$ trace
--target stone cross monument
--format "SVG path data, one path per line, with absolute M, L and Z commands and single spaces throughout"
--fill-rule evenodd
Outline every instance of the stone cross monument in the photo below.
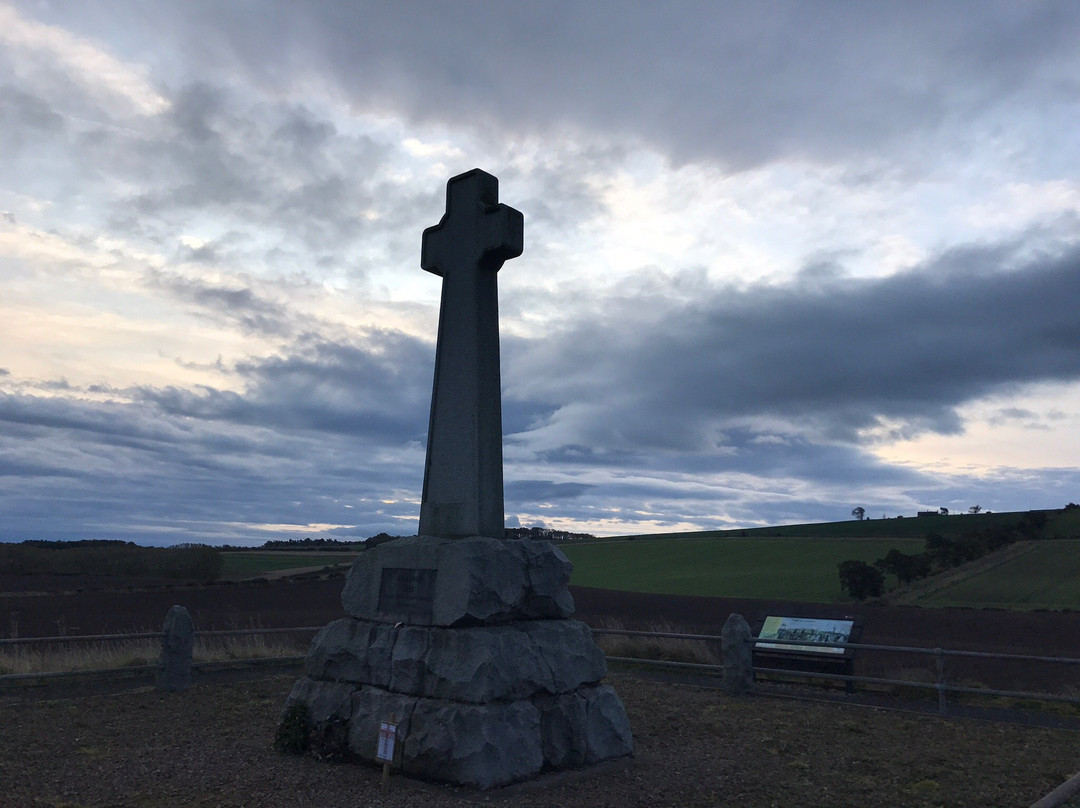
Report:
M 423 233 L 421 267 L 443 278 L 436 358 L 419 529 L 419 535 L 447 537 L 482 536 L 504 538 L 501 405 L 497 273 L 505 261 L 521 255 L 523 248 L 523 214 L 498 202 L 498 179 L 476 168 L 448 181 L 446 211 L 440 222 Z
M 351 568 L 341 597 L 346 616 L 325 626 L 314 639 L 305 661 L 305 676 L 296 683 L 286 703 L 283 727 L 301 719 L 323 752 L 336 752 L 373 763 L 379 762 L 378 739 L 396 727 L 393 769 L 413 777 L 484 789 L 534 777 L 546 771 L 577 768 L 631 754 L 634 745 L 625 710 L 613 688 L 602 683 L 607 663 L 586 625 L 570 618 L 574 605 L 568 587 L 572 564 L 551 542 L 504 539 L 501 439 L 501 411 L 496 273 L 504 261 L 522 254 L 522 214 L 498 202 L 497 179 L 477 169 L 448 180 L 446 212 L 440 224 L 424 231 L 421 267 L 444 278 L 419 535 L 386 542 L 361 553 Z

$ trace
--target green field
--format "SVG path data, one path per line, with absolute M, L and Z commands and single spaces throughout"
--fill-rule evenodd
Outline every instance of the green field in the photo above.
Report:
M 357 554 L 356 552 L 304 552 L 286 551 L 282 552 L 264 551 L 228 551 L 222 553 L 223 563 L 221 577 L 227 579 L 240 579 L 254 577 L 267 572 L 289 569 L 307 568 L 319 566 L 332 566 L 336 564 L 350 565 Z
M 849 520 L 841 522 L 664 535 L 621 537 L 560 545 L 574 564 L 573 585 L 638 592 L 817 602 L 846 602 L 849 598 L 840 590 L 837 565 L 850 558 L 873 563 L 894 548 L 906 554 L 922 553 L 928 532 L 954 537 L 991 529 L 1009 528 L 1029 522 L 1032 514 L 1044 514 L 1044 524 L 1026 535 L 1055 541 L 1037 541 L 1031 551 L 918 598 L 919 605 L 1018 608 L 1080 608 L 1080 508 L 1067 511 L 1024 512 L 945 516 L 933 514 L 918 518 Z M 276 571 L 351 564 L 357 552 L 252 550 L 223 552 L 222 578 L 239 579 L 255 577 Z M 890 589 L 896 581 L 889 575 L 885 585 Z
M 1035 542 L 1029 551 L 998 566 L 959 581 L 918 600 L 919 605 L 934 606 L 963 606 L 1032 609 L 1080 609 L 1080 539 Z
M 968 514 L 955 513 L 947 516 L 934 513 L 919 517 L 850 519 L 828 523 L 814 523 L 670 534 L 651 534 L 632 537 L 636 539 L 739 538 L 758 538 L 762 537 L 785 538 L 791 537 L 832 539 L 853 538 L 893 539 L 900 538 L 925 539 L 927 533 L 934 532 L 947 537 L 954 537 L 983 530 L 1015 526 L 1031 514 L 1045 514 L 1046 524 L 1034 538 L 1048 539 L 1059 538 L 1080 538 L 1080 508 L 1066 511 L 1056 510 Z M 617 541 L 631 537 L 620 536 L 607 539 Z
M 561 545 L 575 567 L 571 583 L 580 586 L 654 593 L 827 602 L 848 600 L 840 588 L 837 567 L 842 560 L 855 559 L 871 562 L 885 555 L 892 547 L 906 553 L 922 552 L 923 540 L 890 538 L 858 539 L 763 538 L 673 538 Z

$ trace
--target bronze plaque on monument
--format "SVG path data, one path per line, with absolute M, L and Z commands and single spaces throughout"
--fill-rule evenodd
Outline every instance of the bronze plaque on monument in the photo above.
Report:
M 378 604 L 377 609 L 381 611 L 405 615 L 432 617 L 437 569 L 409 568 L 386 568 L 382 569 Z

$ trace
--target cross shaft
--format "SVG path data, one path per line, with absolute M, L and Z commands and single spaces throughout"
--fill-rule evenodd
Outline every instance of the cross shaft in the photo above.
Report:
M 520 212 L 498 202 L 498 179 L 476 168 L 448 180 L 446 211 L 439 224 L 423 231 L 421 268 L 443 277 L 435 368 L 420 519 L 419 534 L 446 537 L 484 536 L 501 539 L 504 535 L 500 359 L 498 317 L 497 273 L 504 262 L 521 254 L 523 247 L 523 218 Z

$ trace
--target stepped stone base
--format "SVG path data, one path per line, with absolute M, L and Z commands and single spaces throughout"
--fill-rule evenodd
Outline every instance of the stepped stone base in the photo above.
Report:
M 632 754 L 633 740 L 624 707 L 612 687 L 599 684 L 607 665 L 587 626 L 567 618 L 573 607 L 567 586 L 572 566 L 551 543 L 477 538 L 454 540 L 411 537 L 366 550 L 353 564 L 342 597 L 348 616 L 325 626 L 314 639 L 305 663 L 305 675 L 294 687 L 285 706 L 305 705 L 311 730 L 327 747 L 375 763 L 379 726 L 393 717 L 398 727 L 394 768 L 410 776 L 484 789 L 534 777 L 544 771 L 579 767 Z

